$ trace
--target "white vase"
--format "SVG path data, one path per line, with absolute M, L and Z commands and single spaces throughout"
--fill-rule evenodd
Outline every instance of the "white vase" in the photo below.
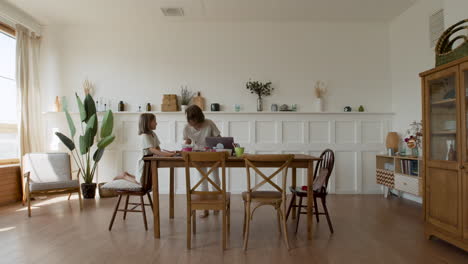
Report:
M 316 111 L 317 112 L 322 112 L 324 111 L 324 107 L 323 100 L 322 98 L 317 98 L 315 103 Z
M 184 112 L 185 112 L 186 108 L 187 110 L 188 105 L 181 105 L 181 111 Z

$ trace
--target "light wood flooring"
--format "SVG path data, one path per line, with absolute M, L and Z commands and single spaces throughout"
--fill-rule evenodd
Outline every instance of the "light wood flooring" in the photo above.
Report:
M 377 195 L 329 195 L 329 207 L 336 234 L 330 235 L 325 218 L 315 225 L 314 240 L 306 241 L 305 217 L 301 218 L 301 222 L 298 235 L 294 235 L 294 221 L 289 220 L 290 239 L 293 249 L 288 253 L 277 229 L 276 215 L 272 208 L 264 207 L 257 210 L 252 224 L 248 251 L 244 253 L 242 249 L 242 228 L 243 210 L 240 195 L 233 196 L 231 235 L 227 250 L 223 252 L 221 248 L 221 216 L 211 216 L 207 219 L 197 219 L 197 233 L 193 239 L 191 251 L 186 249 L 185 195 L 176 195 L 175 219 L 168 220 L 168 196 L 161 196 L 161 240 L 153 239 L 152 214 L 148 213 L 149 231 L 144 230 L 142 217 L 140 213 L 129 214 L 126 221 L 122 221 L 122 214 L 118 214 L 112 232 L 107 230 L 116 198 L 84 200 L 84 211 L 80 212 L 76 196 L 70 202 L 63 196 L 33 202 L 34 208 L 32 218 L 28 218 L 26 209 L 19 204 L 0 207 L 0 263 L 184 263 L 266 263 L 271 264 L 282 263 L 393 263 L 468 263 L 468 253 L 437 239 L 424 240 L 422 210 L 420 205 L 412 202 L 394 197 L 387 199 Z

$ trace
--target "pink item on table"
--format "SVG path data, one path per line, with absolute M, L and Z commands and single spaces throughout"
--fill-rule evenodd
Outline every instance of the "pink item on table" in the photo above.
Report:
M 182 150 L 180 151 L 185 152 L 192 152 L 193 148 L 191 147 L 185 147 L 187 148 L 182 148 Z
M 304 191 L 307 191 L 307 186 L 303 186 L 300 188 Z

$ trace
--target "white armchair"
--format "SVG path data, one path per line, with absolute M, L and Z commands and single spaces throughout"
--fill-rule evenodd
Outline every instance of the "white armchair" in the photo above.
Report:
M 79 177 L 80 171 L 78 171 L 77 179 L 73 181 L 72 177 L 71 162 L 69 154 L 65 153 L 30 153 L 23 156 L 22 163 L 22 173 L 24 181 L 24 189 L 23 202 L 27 199 L 28 209 L 28 216 L 31 217 L 31 199 L 35 196 L 39 196 L 55 194 L 67 194 L 78 193 L 79 199 L 80 209 L 82 209 L 82 204 Z

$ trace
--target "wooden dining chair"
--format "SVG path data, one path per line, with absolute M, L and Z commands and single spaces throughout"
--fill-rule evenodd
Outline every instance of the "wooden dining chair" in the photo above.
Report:
M 244 157 L 247 175 L 247 191 L 242 193 L 242 197 L 244 202 L 244 223 L 243 232 L 244 240 L 243 249 L 247 250 L 250 227 L 250 222 L 253 218 L 253 214 L 258 207 L 265 205 L 270 205 L 274 207 L 277 213 L 279 231 L 281 232 L 281 227 L 282 225 L 284 241 L 288 250 L 290 249 L 287 229 L 286 224 L 286 195 L 287 171 L 295 155 L 283 154 L 255 155 L 246 155 Z M 272 174 L 268 176 L 263 173 L 257 166 L 262 165 L 262 167 L 277 168 L 277 170 Z M 255 172 L 253 177 L 255 177 L 255 173 L 261 177 L 261 181 L 252 187 L 251 168 Z M 274 178 L 280 174 L 282 171 L 282 182 L 280 187 L 274 182 Z M 264 185 L 273 187 L 275 191 L 268 191 L 260 190 L 258 189 Z M 252 210 L 252 205 L 254 206 Z
M 223 220 L 222 225 L 222 246 L 223 250 L 226 249 L 227 239 L 230 228 L 230 193 L 226 191 L 226 160 L 228 156 L 228 152 L 184 152 L 183 157 L 185 162 L 186 176 L 187 214 L 187 248 L 191 249 L 191 232 L 196 233 L 196 210 L 217 210 L 222 211 L 222 216 Z M 202 175 L 201 179 L 192 186 L 191 183 L 190 168 L 194 168 Z M 220 168 L 221 168 L 221 187 L 208 177 L 209 175 Z M 214 191 L 198 191 L 196 190 L 205 180 L 213 187 Z M 210 168 L 207 170 L 203 169 L 205 168 Z
M 143 174 L 141 178 L 141 185 L 127 181 L 122 179 L 118 180 L 105 184 L 102 188 L 106 189 L 110 189 L 114 191 L 118 196 L 118 200 L 113 213 L 109 227 L 109 231 L 111 231 L 116 215 L 118 211 L 123 212 L 123 218 L 125 221 L 128 212 L 142 212 L 145 230 L 148 230 L 146 214 L 145 206 L 150 206 L 153 211 L 153 205 L 150 193 L 152 186 L 152 179 L 150 171 L 150 167 L 149 162 L 145 162 L 144 166 L 144 170 Z M 119 209 L 120 202 L 123 196 L 127 197 L 126 198 L 124 209 Z M 135 196 L 139 197 L 139 202 L 135 203 L 129 201 L 131 196 Z M 144 203 L 144 196 L 148 196 L 149 204 Z M 140 210 L 135 210 L 139 207 L 141 207 Z M 128 207 L 129 205 L 133 206 L 129 209 Z
M 319 215 L 325 215 L 327 220 L 330 231 L 332 233 L 334 232 L 329 213 L 326 205 L 327 189 L 329 180 L 334 167 L 334 153 L 331 149 L 327 149 L 322 152 L 320 156 L 321 160 L 317 164 L 315 168 L 314 174 L 313 189 L 313 202 L 314 204 L 313 209 L 313 213 L 315 214 L 317 222 L 319 222 Z M 292 207 L 298 208 L 297 212 L 296 223 L 296 232 L 297 234 L 300 217 L 301 214 L 307 214 L 307 212 L 302 212 L 301 208 L 307 208 L 307 206 L 302 204 L 303 198 L 307 198 L 307 190 L 304 190 L 300 187 L 294 188 L 290 186 L 290 190 L 292 194 L 292 198 L 289 206 L 286 218 L 288 218 Z M 318 211 L 318 207 L 317 198 L 320 198 L 323 208 L 323 212 Z M 299 203 L 300 204 L 296 205 L 296 197 L 299 197 Z

